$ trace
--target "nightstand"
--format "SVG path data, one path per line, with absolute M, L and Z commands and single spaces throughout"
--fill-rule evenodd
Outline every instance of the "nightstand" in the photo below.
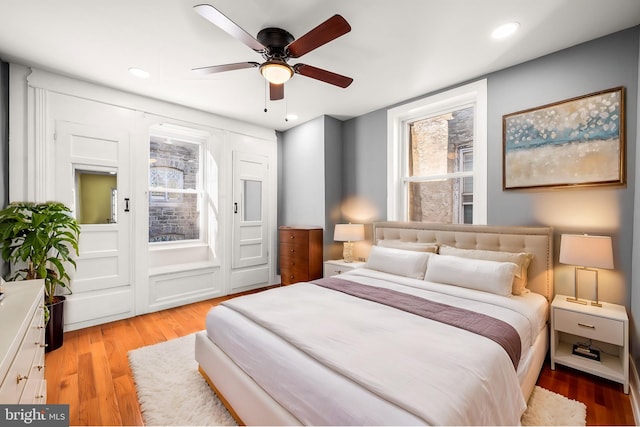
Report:
M 551 329 L 551 370 L 555 369 L 557 363 L 623 384 L 625 394 L 629 394 L 629 346 L 628 342 L 629 326 L 628 317 L 625 307 L 619 305 L 602 302 L 602 307 L 598 307 L 573 303 L 566 301 L 566 296 L 556 295 L 551 305 L 550 321 Z M 591 347 L 600 350 L 600 361 L 573 354 L 573 344 L 591 342 Z
M 355 261 L 348 263 L 343 260 L 331 260 L 324 262 L 324 277 L 329 277 L 343 273 L 347 271 L 353 270 L 358 268 L 362 268 L 367 263 L 359 261 Z

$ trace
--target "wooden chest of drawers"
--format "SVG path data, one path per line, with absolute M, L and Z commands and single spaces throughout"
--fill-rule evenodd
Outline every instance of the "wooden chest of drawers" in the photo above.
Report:
M 279 256 L 281 280 L 282 285 L 288 285 L 294 283 L 316 279 L 323 277 L 323 232 L 322 228 L 316 227 L 301 227 L 281 226 L 279 229 Z

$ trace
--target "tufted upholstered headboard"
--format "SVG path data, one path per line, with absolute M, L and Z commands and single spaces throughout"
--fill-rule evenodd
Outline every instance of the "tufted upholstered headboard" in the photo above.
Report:
M 527 252 L 534 255 L 528 270 L 528 283 L 527 288 L 534 292 L 544 295 L 550 302 L 554 295 L 553 282 L 553 229 L 548 227 L 494 226 L 427 223 L 411 222 L 375 222 L 373 226 L 373 236 L 374 244 L 378 244 L 379 240 L 396 240 L 399 245 L 403 242 L 438 243 L 465 249 L 475 249 L 512 252 Z

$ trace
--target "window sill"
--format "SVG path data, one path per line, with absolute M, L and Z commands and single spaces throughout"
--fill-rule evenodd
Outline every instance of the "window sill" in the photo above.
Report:
M 149 243 L 149 252 L 159 252 L 163 251 L 184 249 L 203 248 L 208 246 L 207 244 L 201 241 L 193 241 L 189 242 L 167 242 Z
M 217 268 L 221 265 L 212 261 L 197 261 L 199 262 L 194 262 L 170 265 L 170 266 L 153 267 L 148 270 L 149 277 L 157 276 L 162 275 L 174 273 L 178 273 L 206 269 Z

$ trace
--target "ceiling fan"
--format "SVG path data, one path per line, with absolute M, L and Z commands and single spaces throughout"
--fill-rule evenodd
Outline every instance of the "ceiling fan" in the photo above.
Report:
M 284 83 L 296 74 L 298 74 L 328 83 L 345 89 L 352 83 L 353 79 L 336 73 L 301 63 L 292 65 L 288 64 L 289 58 L 297 58 L 349 32 L 351 28 L 347 21 L 340 15 L 336 14 L 302 36 L 297 39 L 286 30 L 273 27 L 265 28 L 259 31 L 256 38 L 253 37 L 219 11 L 209 4 L 194 5 L 194 10 L 200 15 L 262 56 L 266 62 L 260 63 L 251 61 L 196 68 L 192 71 L 204 74 L 216 73 L 240 69 L 258 67 L 263 77 L 269 82 L 270 100 L 279 100 L 284 98 Z

